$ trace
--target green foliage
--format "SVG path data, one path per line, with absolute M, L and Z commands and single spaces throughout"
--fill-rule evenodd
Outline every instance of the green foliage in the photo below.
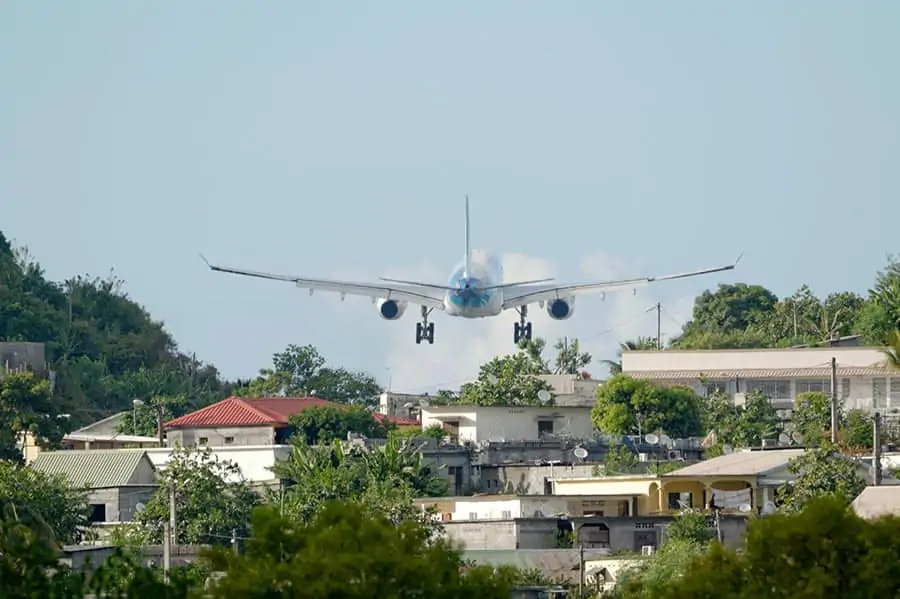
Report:
M 23 457 L 18 445 L 19 437 L 27 432 L 33 434 L 38 444 L 43 447 L 52 447 L 57 445 L 69 428 L 68 418 L 63 417 L 52 400 L 49 380 L 37 378 L 31 370 L 20 372 L 10 372 L 0 376 L 0 459 L 20 461 Z
M 610 447 L 604 458 L 603 471 L 605 475 L 610 476 L 625 474 L 633 474 L 642 467 L 637 455 L 626 447 L 621 445 L 617 445 Z
M 345 445 L 336 439 L 332 445 L 308 446 L 299 438 L 293 438 L 290 457 L 275 464 L 275 473 L 288 484 L 283 496 L 277 499 L 283 501 L 286 516 L 303 522 L 311 522 L 331 500 L 346 501 L 358 503 L 374 513 L 388 515 L 392 520 L 421 519 L 422 513 L 411 504 L 413 498 L 445 495 L 448 487 L 446 481 L 437 475 L 436 469 L 424 465 L 419 447 L 391 436 L 383 447 L 363 448 Z
M 828 395 L 818 392 L 801 393 L 795 398 L 796 408 L 792 417 L 792 423 L 795 430 L 802 436 L 804 445 L 809 446 L 818 444 L 826 434 L 831 432 L 831 399 Z
M 592 411 L 592 418 L 595 428 L 605 433 L 618 434 L 636 434 L 639 428 L 642 433 L 661 431 L 676 438 L 698 435 L 701 431 L 701 400 L 692 390 L 680 387 L 661 387 L 644 380 L 638 380 L 620 373 L 608 380 L 597 389 L 597 401 Z
M 824 442 L 820 447 L 808 449 L 800 456 L 791 460 L 788 466 L 789 471 L 796 477 L 794 481 L 786 483 L 778 490 L 777 497 L 784 512 L 800 512 L 815 498 L 825 495 L 839 495 L 846 506 L 865 488 L 865 481 L 859 472 L 860 462 L 835 452 L 833 446 Z
M 703 545 L 711 540 L 714 536 L 707 526 L 707 518 L 703 513 L 690 509 L 685 509 L 678 513 L 667 527 L 668 542 L 679 541 L 690 542 Z
M 25 525 L 48 542 L 60 545 L 77 541 L 79 529 L 88 524 L 87 494 L 85 490 L 72 489 L 66 480 L 61 476 L 51 476 L 30 468 L 22 467 L 15 463 L 0 460 L 0 516 Z
M 757 390 L 745 395 L 745 403 L 737 407 L 727 395 L 720 393 L 713 394 L 703 400 L 702 421 L 704 431 L 715 430 L 719 447 L 718 449 L 708 448 L 706 458 L 715 457 L 715 451 L 721 451 L 721 445 L 725 444 L 737 447 L 759 447 L 763 439 L 776 435 L 778 420 L 777 415 L 769 400 Z
M 365 373 L 350 371 L 342 367 L 334 368 L 327 366 L 325 358 L 312 345 L 300 346 L 291 344 L 283 351 L 273 355 L 273 368 L 261 369 L 258 377 L 235 391 L 239 395 L 244 397 L 287 396 L 303 396 L 314 395 L 334 402 L 372 406 L 376 406 L 382 389 L 373 376 Z
M 357 504 L 329 503 L 306 526 L 280 519 L 273 509 L 261 509 L 254 513 L 253 522 L 254 537 L 248 544 L 244 555 L 236 556 L 227 552 L 216 553 L 213 557 L 215 567 L 227 574 L 213 587 L 213 597 L 224 599 L 255 599 L 289 595 L 299 598 L 341 597 L 346 599 L 380 597 L 395 599 L 427 597 L 437 599 L 465 598 L 506 599 L 511 595 L 509 582 L 493 575 L 492 568 L 472 568 L 463 573 L 461 554 L 446 542 L 433 540 L 428 530 L 414 522 L 392 523 L 386 518 L 372 515 Z
M 711 550 L 691 561 L 682 576 L 674 577 L 653 596 L 662 599 L 748 599 L 761 597 L 775 599 L 818 598 L 865 599 L 897 596 L 900 592 L 900 578 L 896 574 L 896 561 L 900 548 L 900 519 L 891 516 L 867 522 L 852 513 L 840 498 L 831 496 L 815 499 L 801 512 L 789 515 L 775 515 L 750 521 L 743 551 L 729 551 L 714 543 Z M 636 599 L 647 595 L 623 593 L 620 599 Z
M 175 447 L 169 461 L 160 474 L 160 487 L 136 518 L 138 524 L 128 531 L 134 540 L 153 543 L 161 543 L 163 535 L 163 523 L 169 520 L 170 488 L 175 487 L 176 523 L 177 542 L 184 544 L 211 544 L 227 542 L 234 530 L 240 535 L 248 534 L 251 510 L 260 502 L 260 498 L 243 478 L 238 467 L 231 462 L 217 458 L 208 448 L 186 448 Z
M 844 421 L 840 432 L 842 444 L 850 451 L 859 452 L 871 451 L 873 447 L 873 419 L 871 415 L 864 411 L 859 409 L 852 409 L 847 411 L 844 417 Z
M 547 373 L 548 369 L 540 357 L 540 351 L 543 347 L 543 340 L 537 339 L 533 343 L 523 339 L 516 354 L 495 358 L 481 367 L 476 381 L 464 384 L 460 389 L 459 403 L 492 406 L 542 405 L 537 394 L 542 390 L 553 392 L 550 384 L 533 376 Z
M 617 353 L 616 360 L 605 360 L 601 361 L 609 368 L 610 377 L 622 373 L 622 362 L 621 360 L 623 351 L 630 351 L 653 350 L 657 349 L 657 338 L 639 337 L 634 340 L 629 340 L 621 343 Z
M 617 587 L 613 595 L 616 599 L 655 599 L 663 594 L 689 567 L 692 562 L 704 553 L 704 545 L 690 539 L 674 538 L 665 543 L 655 555 L 643 561 L 637 566 L 620 573 Z
M 331 443 L 334 439 L 346 439 L 349 432 L 359 434 L 369 438 L 387 438 L 387 428 L 376 420 L 371 413 L 363 406 L 352 406 L 345 408 L 339 408 L 335 406 L 316 406 L 305 410 L 290 419 L 290 424 L 295 430 L 297 435 L 302 435 L 306 444 L 311 445 Z

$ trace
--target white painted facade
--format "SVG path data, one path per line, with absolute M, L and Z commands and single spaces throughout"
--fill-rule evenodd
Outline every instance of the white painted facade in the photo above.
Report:
M 489 521 L 537 518 L 552 518 L 560 516 L 607 515 L 625 515 L 618 503 L 601 496 L 596 497 L 543 495 L 526 496 L 506 495 L 485 495 L 472 497 L 426 498 L 415 500 L 423 510 L 432 507 L 436 510 L 435 521 Z
M 460 442 L 470 442 L 535 441 L 545 437 L 564 437 L 576 439 L 590 439 L 594 433 L 590 407 L 531 406 L 524 407 L 450 405 L 422 407 L 421 420 L 423 429 L 435 424 L 443 426 L 447 436 Z
M 637 378 L 651 380 L 664 384 L 679 384 L 694 388 L 698 393 L 705 394 L 720 390 L 728 394 L 747 393 L 759 389 L 780 407 L 789 410 L 798 394 L 811 391 L 831 392 L 831 359 L 836 358 L 839 395 L 846 409 L 878 410 L 885 413 L 900 411 L 900 372 L 888 370 L 884 365 L 884 356 L 880 348 L 862 347 L 830 347 L 824 348 L 717 350 L 625 351 L 622 356 L 623 372 Z
M 227 460 L 237 465 L 244 479 L 252 484 L 277 482 L 277 478 L 271 469 L 276 461 L 286 459 L 290 453 L 290 446 L 282 445 L 268 445 L 260 446 L 211 447 L 211 452 L 214 457 L 222 461 Z M 164 468 L 170 460 L 172 450 L 171 446 L 161 448 L 147 448 L 147 455 L 153 464 L 158 470 Z

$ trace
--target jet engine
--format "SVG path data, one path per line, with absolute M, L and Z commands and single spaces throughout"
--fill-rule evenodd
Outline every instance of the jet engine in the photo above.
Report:
M 380 317 L 386 320 L 397 320 L 404 314 L 409 302 L 390 299 L 380 299 L 378 302 L 378 309 Z
M 565 320 L 571 317 L 574 312 L 574 297 L 566 299 L 557 299 L 548 301 L 546 307 L 547 312 L 552 319 L 557 320 Z

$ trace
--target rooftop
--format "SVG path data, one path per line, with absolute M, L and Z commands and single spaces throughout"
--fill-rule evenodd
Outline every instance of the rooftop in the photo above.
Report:
M 663 476 L 663 478 L 675 477 L 714 476 L 755 476 L 764 474 L 784 468 L 790 460 L 803 454 L 804 449 L 782 449 L 780 450 L 752 451 L 739 451 L 717 457 L 674 471 Z
M 118 449 L 120 450 L 76 450 L 41 452 L 30 467 L 47 474 L 63 474 L 73 487 L 105 488 L 123 486 L 134 483 L 134 478 L 143 460 L 152 468 L 153 466 L 144 450 Z
M 852 503 L 852 508 L 861 518 L 876 518 L 887 515 L 892 515 L 896 516 L 900 515 L 900 486 L 882 486 L 876 487 L 870 486 L 865 488 L 862 492 Z
M 166 428 L 238 427 L 247 426 L 286 426 L 290 418 L 309 408 L 330 406 L 342 409 L 349 407 L 344 404 L 332 402 L 316 397 L 279 397 L 245 398 L 233 396 L 165 423 Z M 397 425 L 419 425 L 418 421 L 406 418 L 388 417 L 374 412 L 373 417 L 380 422 L 386 418 Z
M 649 380 L 696 380 L 702 378 L 709 380 L 750 379 L 805 378 L 828 378 L 832 375 L 830 367 L 811 367 L 809 368 L 758 369 L 700 370 L 631 370 L 624 373 L 633 378 Z M 837 367 L 837 377 L 890 376 L 890 371 L 884 368 L 874 367 Z

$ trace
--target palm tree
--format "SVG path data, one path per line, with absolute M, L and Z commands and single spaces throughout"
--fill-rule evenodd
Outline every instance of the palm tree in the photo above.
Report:
M 885 366 L 890 369 L 900 371 L 900 329 L 894 329 L 889 334 L 887 347 L 881 351 L 885 358 Z
M 634 340 L 628 340 L 620 344 L 620 347 L 616 354 L 617 360 L 602 360 L 601 362 L 607 365 L 610 371 L 610 375 L 614 376 L 622 372 L 622 363 L 621 359 L 623 351 L 639 351 L 656 349 L 658 340 L 654 337 L 639 337 Z

